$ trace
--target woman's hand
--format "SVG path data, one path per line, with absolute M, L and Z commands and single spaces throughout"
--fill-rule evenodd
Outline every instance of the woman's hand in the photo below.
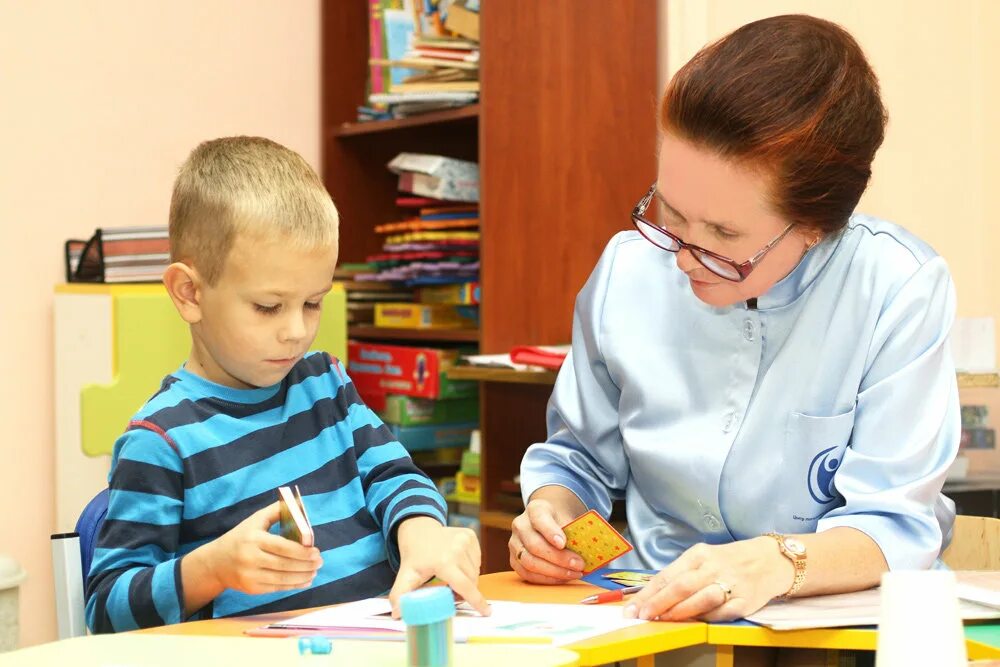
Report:
M 794 566 L 781 552 L 774 538 L 766 536 L 722 545 L 698 544 L 690 548 L 675 561 L 658 573 L 644 589 L 633 597 L 625 609 L 625 617 L 677 621 L 697 618 L 709 621 L 738 619 L 757 611 L 772 599 L 783 594 L 791 587 L 794 577 Z
M 563 487 L 544 487 L 533 494 L 524 512 L 512 521 L 512 535 L 509 541 L 510 563 L 513 570 L 524 580 L 540 584 L 559 584 L 582 577 L 583 561 L 580 556 L 565 548 L 566 540 L 561 527 L 586 510 L 576 496 Z

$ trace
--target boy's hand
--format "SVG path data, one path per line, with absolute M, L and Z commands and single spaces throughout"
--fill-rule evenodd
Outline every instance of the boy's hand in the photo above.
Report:
M 399 602 L 402 595 L 421 587 L 435 575 L 484 616 L 490 613 L 489 605 L 477 587 L 481 561 L 481 552 L 476 534 L 470 529 L 445 527 L 432 518 L 424 516 L 416 516 L 404 520 L 396 530 L 401 560 L 400 568 L 390 595 L 393 618 L 400 618 Z
M 237 590 L 249 594 L 267 593 L 309 587 L 323 561 L 316 547 L 305 547 L 300 544 L 266 531 L 281 518 L 278 501 L 252 515 L 213 542 L 206 545 L 209 549 L 205 556 L 205 565 L 209 574 L 215 578 L 221 588 Z

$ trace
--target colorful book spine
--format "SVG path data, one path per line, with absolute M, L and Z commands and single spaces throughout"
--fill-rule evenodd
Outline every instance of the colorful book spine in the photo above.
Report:
M 397 303 L 377 303 L 375 307 L 375 327 L 419 329 L 434 328 L 454 328 L 475 327 L 475 322 L 463 316 L 460 310 L 455 306 L 440 304 L 427 304 Z
M 418 302 L 426 304 L 473 305 L 480 304 L 480 286 L 478 282 L 469 282 L 469 283 L 435 286 L 421 288 L 418 293 Z

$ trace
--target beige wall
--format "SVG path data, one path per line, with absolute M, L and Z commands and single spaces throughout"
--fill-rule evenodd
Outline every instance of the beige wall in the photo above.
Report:
M 839 22 L 858 39 L 879 75 L 890 120 L 885 142 L 875 161 L 873 182 L 861 203 L 860 210 L 898 222 L 922 237 L 947 259 L 957 286 L 960 316 L 1000 316 L 1000 125 L 1000 44 L 995 37 L 1000 26 L 1000 3 L 988 0 L 943 3 L 938 0 L 841 0 L 837 2 L 818 0 L 667 0 L 667 10 L 660 15 L 667 41 L 665 70 L 673 73 L 703 45 L 744 24 L 767 16 L 788 13 L 807 13 Z
M 27 569 L 30 577 L 21 590 L 21 640 L 25 646 L 55 637 L 48 536 L 54 523 L 53 482 L 52 289 L 62 278 L 61 246 L 65 238 L 86 235 L 99 226 L 165 224 L 172 175 L 189 150 L 202 139 L 235 134 L 264 134 L 301 152 L 314 167 L 319 163 L 318 0 L 210 0 L 133 1 L 129 0 L 0 0 L 0 284 L 5 288 L 0 323 L 0 375 L 3 379 L 0 402 L 0 505 L 5 511 L 0 533 L 0 552 L 15 556 Z

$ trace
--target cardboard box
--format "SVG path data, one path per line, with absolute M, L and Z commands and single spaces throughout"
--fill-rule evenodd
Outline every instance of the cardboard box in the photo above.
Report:
M 462 447 L 467 446 L 472 432 L 478 425 L 475 421 L 463 423 L 437 425 L 409 426 L 389 425 L 389 429 L 408 451 L 412 452 L 432 449 Z
M 348 341 L 348 369 L 357 389 L 369 407 L 378 412 L 385 410 L 387 394 L 395 394 L 434 399 L 471 397 L 477 394 L 478 383 L 471 381 L 451 381 L 446 376 L 447 371 L 465 350 L 447 350 L 432 348 L 387 345 L 356 341 Z
M 457 328 L 475 328 L 477 323 L 475 319 L 466 317 L 463 309 L 459 306 L 442 304 L 427 304 L 382 302 L 375 304 L 374 322 L 376 327 L 425 329 L 444 328 L 452 329 Z
M 384 407 L 379 416 L 388 423 L 404 426 L 438 424 L 453 422 L 474 422 L 479 420 L 479 407 L 478 396 L 471 396 L 467 398 L 435 400 L 399 395 L 387 395 Z

